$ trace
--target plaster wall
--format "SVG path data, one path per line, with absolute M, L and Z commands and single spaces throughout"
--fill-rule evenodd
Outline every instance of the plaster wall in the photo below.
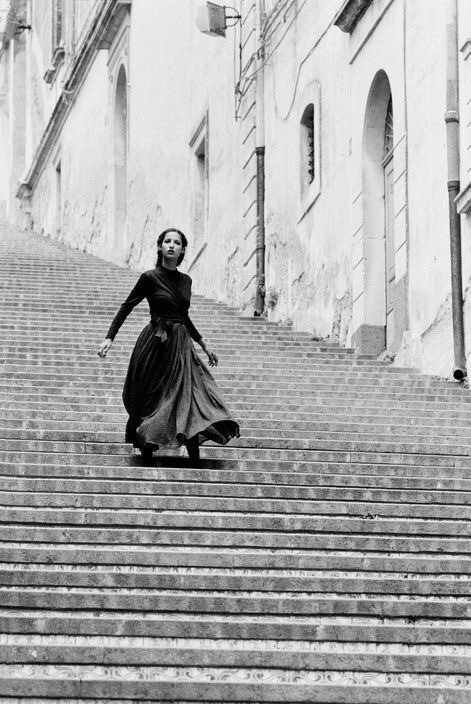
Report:
M 79 249 L 111 259 L 111 250 L 107 238 L 108 194 L 107 166 L 109 138 L 108 129 L 108 90 L 107 51 L 99 51 L 84 84 L 72 108 L 66 123 L 51 155 L 44 167 L 32 197 L 32 209 L 33 229 L 55 237 Z M 61 195 L 58 204 L 57 167 L 60 161 Z
M 50 84 L 45 82 L 44 75 L 51 66 L 53 52 L 52 33 L 52 3 L 45 0 L 32 0 L 30 7 L 30 19 L 33 29 L 26 37 L 28 53 L 28 117 L 30 124 L 28 132 L 28 154 L 31 159 L 39 143 L 44 130 L 51 116 L 62 91 L 64 79 L 83 40 L 85 28 L 92 17 L 94 9 L 99 5 L 100 0 L 68 0 L 64 3 L 63 22 L 63 42 L 65 55 Z
M 25 166 L 26 100 L 25 96 L 26 88 L 25 74 L 26 66 L 26 58 L 24 37 L 10 41 L 3 52 L 0 77 L 0 217 L 16 225 L 21 224 L 22 215 L 20 205 L 15 196 L 17 184 Z
M 227 298 L 231 303 L 238 304 L 240 291 L 240 263 L 237 253 L 229 260 L 239 240 L 241 215 L 239 206 L 241 169 L 239 157 L 239 128 L 234 119 L 234 68 L 233 45 L 230 37 L 223 39 L 206 37 L 198 31 L 195 24 L 196 6 L 171 2 L 149 3 L 144 0 L 133 2 L 130 36 L 130 120 L 128 245 L 123 259 L 136 269 L 151 266 L 155 258 L 155 244 L 159 231 L 170 226 L 176 226 L 188 234 L 190 244 L 184 266 L 195 280 L 195 287 L 202 293 L 215 298 Z M 209 164 L 205 234 L 196 241 L 192 230 L 192 180 L 197 158 L 190 144 L 193 134 L 207 115 L 206 136 L 206 159 Z
M 349 208 L 350 95 L 346 37 L 336 28 L 328 29 L 336 9 L 323 2 L 312 2 L 305 5 L 293 23 L 291 33 L 276 47 L 285 27 L 281 26 L 268 47 L 267 54 L 269 58 L 266 70 L 266 234 L 267 256 L 267 303 L 271 320 L 287 323 L 292 321 L 296 328 L 308 330 L 319 336 L 346 341 L 350 325 L 351 311 L 350 217 Z M 302 197 L 300 170 L 300 122 L 305 106 L 320 101 L 320 137 L 316 148 L 320 149 L 320 188 L 305 202 Z
M 407 16 L 406 50 L 407 56 L 408 136 L 409 204 L 409 332 L 405 339 L 398 362 L 421 367 L 425 372 L 449 376 L 453 365 L 453 337 L 451 333 L 450 267 L 449 244 L 446 137 L 444 114 L 446 109 L 446 4 L 436 0 L 419 0 L 412 5 L 406 2 Z
M 7 79 L 8 72 L 5 58 L 0 65 L 0 161 L 1 165 L 0 172 L 0 220 L 6 221 L 7 217 L 9 196 L 10 149 L 9 126 L 8 92 L 9 90 Z
M 242 267 L 237 250 L 241 217 L 239 200 L 241 175 L 239 126 L 234 119 L 234 67 L 233 44 L 228 40 L 209 38 L 199 33 L 195 24 L 195 10 L 188 13 L 188 6 L 171 2 L 150 3 L 145 0 L 134 0 L 128 37 L 119 42 L 121 29 L 117 33 L 118 48 L 100 51 L 87 76 L 41 175 L 32 197 L 32 216 L 35 229 L 57 237 L 69 244 L 139 270 L 154 266 L 157 234 L 166 227 L 175 226 L 188 234 L 190 245 L 184 266 L 195 280 L 195 289 L 214 298 L 225 299 L 236 305 L 240 303 L 240 271 Z M 128 204 L 127 237 L 119 242 L 113 226 L 114 110 L 115 77 L 123 61 L 128 75 Z M 192 173 L 197 158 L 190 144 L 194 132 L 206 115 L 207 160 L 209 164 L 207 222 L 204 235 L 196 242 L 192 236 Z M 57 162 L 61 162 L 61 229 L 57 230 Z

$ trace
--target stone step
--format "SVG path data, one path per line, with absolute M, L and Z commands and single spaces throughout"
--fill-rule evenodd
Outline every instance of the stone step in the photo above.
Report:
M 251 501 L 222 499 L 207 500 L 206 504 L 197 497 L 179 497 L 172 507 L 170 500 L 152 509 L 133 507 L 129 510 L 99 507 L 73 507 L 1 506 L 0 524 L 5 525 L 48 525 L 52 531 L 58 526 L 96 526 L 100 530 L 104 525 L 117 536 L 123 530 L 140 530 L 151 535 L 153 530 L 206 530 L 210 528 L 215 532 L 229 530 L 247 532 L 259 530 L 269 536 L 271 532 L 291 534 L 304 534 L 313 535 L 347 533 L 394 536 L 401 533 L 408 537 L 418 536 L 429 537 L 441 536 L 445 539 L 452 535 L 465 544 L 471 535 L 471 524 L 468 517 L 460 518 L 419 518 L 408 516 L 375 514 L 364 508 L 348 513 L 316 514 L 305 504 L 306 511 L 302 512 L 302 506 L 292 506 L 293 512 L 287 511 L 283 501 L 279 503 L 277 512 L 274 505 L 269 509 L 257 511 L 254 505 L 249 512 L 247 505 Z M 242 510 L 237 510 L 237 504 L 247 506 Z
M 324 439 L 320 436 L 312 439 L 306 439 L 297 437 L 267 436 L 261 433 L 252 437 L 242 437 L 232 440 L 227 452 L 251 451 L 258 449 L 265 451 L 294 451 L 298 460 L 312 459 L 311 453 L 321 450 L 353 452 L 423 454 L 438 456 L 457 456 L 470 459 L 469 443 L 466 438 L 461 440 L 459 445 L 455 442 L 445 442 L 441 439 L 435 442 L 429 441 L 425 438 L 418 439 L 392 438 L 391 441 L 371 438 L 346 440 L 334 439 Z M 63 452 L 77 454 L 87 454 L 130 455 L 132 451 L 131 447 L 123 443 L 119 437 L 107 438 L 103 433 L 97 438 L 88 438 L 88 433 L 71 437 L 69 433 L 30 431 L 3 429 L 2 450 L 30 452 L 37 450 L 44 452 Z M 208 444 L 208 449 L 216 446 Z
M 120 571 L 142 569 L 155 570 L 161 567 L 177 569 L 242 570 L 274 570 L 288 573 L 303 571 L 320 574 L 324 571 L 331 573 L 334 569 L 343 574 L 350 573 L 374 574 L 384 577 L 389 575 L 399 579 L 406 579 L 421 575 L 430 575 L 436 577 L 451 576 L 460 579 L 465 575 L 469 576 L 471 569 L 471 557 L 452 553 L 435 554 L 432 560 L 429 554 L 398 552 L 385 556 L 383 552 L 366 551 L 286 549 L 282 550 L 266 551 L 262 548 L 243 549 L 234 547 L 218 548 L 139 546 L 93 545 L 92 547 L 78 543 L 58 544 L 41 544 L 21 542 L 14 543 L 0 542 L 0 560 L 5 564 L 16 564 L 16 568 L 35 569 L 36 565 L 52 569 L 56 566 L 62 570 L 64 566 L 109 567 Z
M 298 594 L 307 598 L 311 595 L 328 595 L 334 593 L 339 596 L 344 595 L 383 595 L 427 597 L 438 599 L 447 597 L 458 599 L 471 597 L 471 579 L 435 579 L 424 576 L 412 579 L 394 578 L 390 575 L 382 579 L 371 577 L 346 577 L 298 576 L 294 575 L 284 576 L 246 574 L 242 575 L 229 574 L 225 572 L 197 573 L 193 570 L 176 573 L 162 570 L 149 572 L 121 572 L 110 570 L 65 569 L 45 570 L 35 566 L 35 570 L 8 569 L 0 564 L 1 591 L 7 592 L 11 588 L 21 587 L 28 590 L 37 589 L 63 589 L 107 591 L 111 594 L 131 591 L 138 595 L 145 594 L 151 596 L 156 592 L 173 592 L 176 598 L 195 592 L 212 593 L 216 598 L 221 594 L 238 592 L 278 594 L 281 599 Z
M 134 466 L 127 473 L 125 467 L 82 465 L 24 464 L 20 468 L 12 463 L 0 463 L 1 488 L 6 491 L 52 491 L 58 483 L 68 493 L 90 493 L 94 491 L 106 494 L 117 493 L 163 495 L 180 492 L 211 496 L 217 491 L 219 495 L 258 497 L 264 496 L 307 499 L 379 500 L 379 496 L 388 501 L 445 504 L 467 504 L 471 496 L 471 473 L 468 479 L 454 478 L 457 473 L 445 468 L 442 478 L 437 468 L 415 468 L 344 464 L 312 465 L 297 470 L 293 467 L 273 466 L 253 468 L 235 465 L 222 470 L 212 467 L 208 459 L 205 469 L 174 467 L 145 468 Z
M 443 381 L 438 383 L 432 378 L 413 376 L 404 376 L 398 373 L 368 370 L 358 367 L 345 368 L 337 374 L 330 372 L 334 367 L 310 365 L 309 369 L 292 369 L 283 374 L 283 369 L 264 364 L 258 369 L 250 364 L 243 366 L 223 360 L 219 366 L 210 371 L 219 379 L 232 379 L 237 382 L 265 383 L 275 376 L 277 380 L 277 386 L 287 387 L 302 384 L 314 385 L 318 382 L 333 387 L 341 386 L 346 383 L 358 386 L 373 386 L 380 390 L 386 390 L 391 386 L 411 390 L 419 388 L 452 394 L 458 398 L 469 399 L 469 390 L 453 382 Z M 99 360 L 97 355 L 92 354 L 86 363 L 77 366 L 71 361 L 70 366 L 51 364 L 40 365 L 33 362 L 9 364 L 1 363 L 0 370 L 4 377 L 16 377 L 28 379 L 40 378 L 55 379 L 59 382 L 63 379 L 99 380 L 103 377 L 107 380 L 121 382 L 127 370 L 128 360 L 118 368 L 107 360 Z M 201 353 L 199 358 L 205 363 Z
M 397 643 L 401 649 L 408 646 L 433 645 L 439 651 L 436 644 L 469 646 L 471 642 L 471 624 L 467 621 L 448 621 L 417 619 L 386 623 L 380 618 L 348 619 L 334 616 L 278 617 L 269 616 L 247 619 L 243 617 L 218 615 L 202 615 L 198 618 L 159 613 L 154 615 L 140 612 L 124 613 L 120 619 L 108 612 L 63 612 L 42 610 L 17 613 L 4 608 L 0 612 L 4 634 L 41 634 L 48 636 L 58 636 L 142 638 L 181 638 L 182 631 L 188 639 L 216 639 L 285 641 L 294 645 L 299 641 L 315 644 L 330 643 L 353 643 L 357 641 L 365 645 L 369 643 Z
M 56 311 L 71 317 L 83 319 L 89 316 L 112 317 L 116 312 L 119 301 L 112 303 L 99 301 L 96 296 L 91 295 L 85 290 L 76 292 L 76 295 L 67 297 L 56 287 L 54 295 L 50 295 L 50 301 L 46 292 L 43 288 L 44 298 L 34 299 L 40 292 L 32 286 L 29 290 L 15 288 L 13 295 L 10 290 L 0 286 L 0 294 L 2 298 L 2 306 L 7 317 L 16 312 L 28 318 L 33 314 L 42 318 L 53 318 Z M 195 297 L 192 302 L 191 312 L 207 319 L 231 319 L 243 321 L 237 309 L 226 308 L 223 304 L 211 303 Z M 143 310 L 146 306 L 145 302 L 141 309 L 133 310 L 133 316 L 144 317 Z M 254 322 L 258 326 L 269 326 L 268 320 Z M 49 290 L 49 294 L 54 293 Z
M 351 355 L 345 355 L 341 358 L 321 349 L 300 355 L 296 360 L 292 360 L 288 354 L 280 355 L 263 353 L 263 349 L 239 350 L 227 346 L 222 350 L 218 347 L 220 362 L 229 365 L 231 369 L 262 369 L 273 368 L 301 370 L 314 373 L 318 370 L 327 372 L 336 377 L 338 373 L 350 371 L 378 376 L 391 374 L 406 378 L 418 379 L 423 377 L 413 370 L 383 364 L 379 361 L 369 362 Z M 2 362 L 19 365 L 26 363 L 33 366 L 43 368 L 50 366 L 54 367 L 88 368 L 92 365 L 103 368 L 110 361 L 103 362 L 96 356 L 96 351 L 84 345 L 79 349 L 70 346 L 68 352 L 47 347 L 40 351 L 11 343 L 0 344 Z M 116 370 L 126 370 L 131 349 L 120 349 L 119 355 L 113 347 L 112 368 Z M 206 356 L 198 349 L 199 357 L 204 360 Z M 437 383 L 455 384 L 441 380 L 437 380 Z
M 281 427 L 295 427 L 299 424 L 306 429 L 317 428 L 334 430 L 347 428 L 370 429 L 374 426 L 378 433 L 392 428 L 413 434 L 418 433 L 456 434 L 469 435 L 471 431 L 465 414 L 434 412 L 411 415 L 409 411 L 392 409 L 388 414 L 378 412 L 374 415 L 366 409 L 362 413 L 358 412 L 352 415 L 351 409 L 337 412 L 333 409 L 316 410 L 310 413 L 299 411 L 289 411 L 290 421 L 286 420 L 288 415 L 285 409 L 281 410 L 265 409 L 264 410 L 246 409 L 240 403 L 238 410 L 231 404 L 232 413 L 237 413 L 239 424 L 252 426 L 254 421 L 258 421 L 258 425 L 271 423 Z M 109 431 L 122 428 L 127 418 L 124 408 L 81 411 L 72 406 L 67 409 L 55 409 L 53 405 L 46 404 L 41 408 L 32 408 L 26 403 L 16 408 L 12 403 L 10 407 L 0 407 L 0 424 L 4 427 L 42 428 L 49 429 L 63 427 Z
M 228 469 L 269 467 L 299 472 L 312 467 L 317 471 L 317 465 L 312 463 L 325 462 L 329 463 L 326 472 L 332 471 L 332 463 L 344 463 L 353 467 L 355 473 L 372 473 L 371 466 L 376 465 L 388 474 L 390 465 L 403 473 L 406 468 L 416 476 L 441 476 L 444 480 L 449 477 L 471 478 L 471 460 L 469 456 L 445 455 L 438 455 L 423 453 L 404 453 L 320 450 L 307 451 L 258 448 L 236 448 L 229 445 L 223 448 L 215 446 L 203 445 L 202 450 L 203 463 L 213 466 L 215 462 L 219 462 L 221 467 Z M 28 450 L 28 442 L 11 440 L 3 442 L 0 451 L 0 465 L 13 464 L 19 465 L 28 464 L 73 466 L 77 465 L 92 466 L 113 466 L 142 467 L 141 459 L 129 446 L 121 445 L 122 453 L 105 454 L 99 443 L 85 447 L 79 443 L 70 444 L 41 441 L 32 443 Z M 177 461 L 181 458 L 169 457 L 168 453 L 161 457 L 157 456 L 154 460 L 167 466 L 169 461 Z M 345 473 L 344 464 L 340 472 Z M 149 473 L 152 468 L 145 468 Z
M 352 364 L 336 365 L 334 375 L 332 365 L 310 360 L 302 365 L 294 366 L 287 371 L 285 365 L 277 360 L 273 363 L 268 360 L 239 360 L 235 357 L 233 362 L 220 357 L 219 366 L 211 371 L 216 374 L 229 375 L 235 378 L 262 379 L 274 376 L 292 380 L 303 379 L 321 379 L 334 381 L 363 379 L 369 382 L 376 382 L 380 385 L 385 385 L 398 383 L 403 384 L 409 383 L 411 387 L 418 385 L 437 388 L 455 388 L 458 394 L 470 393 L 452 382 L 437 382 L 432 379 L 415 375 L 400 374 L 392 368 L 371 369 Z M 89 354 L 81 361 L 65 358 L 61 361 L 52 360 L 39 363 L 35 360 L 14 359 L 12 363 L 1 363 L 2 374 L 20 374 L 22 369 L 26 374 L 51 374 L 77 376 L 101 375 L 121 379 L 128 369 L 128 362 L 108 364 L 108 359 L 104 362 Z M 200 358 L 205 363 L 204 357 L 201 353 Z
M 13 310 L 11 316 L 2 316 L 0 327 L 6 334 L 13 333 L 48 333 L 59 338 L 67 332 L 77 331 L 77 321 L 80 320 L 80 326 L 79 333 L 82 338 L 88 335 L 104 335 L 112 320 L 105 315 L 101 321 L 95 316 L 91 317 L 83 316 L 79 319 L 55 316 L 48 319 L 41 316 L 20 318 Z M 247 325 L 246 321 L 237 319 L 227 321 L 223 319 L 215 323 L 214 316 L 210 316 L 205 327 L 205 334 L 211 334 L 225 340 L 234 339 L 241 345 L 243 339 L 253 337 L 260 341 L 288 341 L 297 345 L 309 347 L 311 342 L 309 334 L 303 335 L 286 328 L 267 324 L 260 327 L 253 325 Z M 150 322 L 150 317 L 125 322 L 119 334 L 121 340 L 132 339 L 141 328 Z M 200 321 L 205 325 L 205 319 L 200 317 Z M 339 352 L 343 348 L 338 347 Z
M 463 397 L 457 398 L 441 391 L 430 391 L 418 389 L 408 392 L 404 389 L 382 391 L 373 386 L 368 389 L 357 387 L 353 391 L 353 386 L 333 386 L 329 388 L 319 383 L 308 388 L 300 384 L 297 388 L 285 387 L 253 384 L 247 386 L 218 383 L 219 389 L 226 398 L 229 406 L 233 398 L 246 403 L 253 402 L 254 398 L 259 402 L 269 403 L 288 397 L 287 403 L 293 403 L 301 407 L 303 401 L 325 405 L 326 401 L 333 402 L 341 401 L 346 406 L 348 401 L 357 401 L 359 406 L 373 404 L 380 407 L 389 405 L 389 401 L 400 403 L 410 401 L 420 404 L 452 404 L 459 410 L 471 410 L 470 399 Z M 35 401 L 38 396 L 63 397 L 78 401 L 86 399 L 101 403 L 106 399 L 118 405 L 122 389 L 122 383 L 92 381 L 88 384 L 81 382 L 61 382 L 60 385 L 53 384 L 53 380 L 38 380 L 0 379 L 0 400 L 7 400 L 11 397 Z
M 131 610 L 156 613 L 231 614 L 293 616 L 371 616 L 381 615 L 384 619 L 408 618 L 437 619 L 459 620 L 471 618 L 471 604 L 469 598 L 414 597 L 385 595 L 372 595 L 366 598 L 353 594 L 326 595 L 286 594 L 276 593 L 268 596 L 262 592 L 239 592 L 232 594 L 212 592 L 202 593 L 159 590 L 149 590 L 141 592 L 137 590 L 108 591 L 104 590 L 53 588 L 12 588 L 0 588 L 0 608 L 59 610 L 90 610 L 114 612 Z
M 390 440 L 393 436 L 412 438 L 442 437 L 451 441 L 461 443 L 461 439 L 471 438 L 471 428 L 467 424 L 442 426 L 438 420 L 435 425 L 415 424 L 406 425 L 391 417 L 381 423 L 345 417 L 341 422 L 337 420 L 307 420 L 294 416 L 291 421 L 267 418 L 254 415 L 248 417 L 237 414 L 242 436 L 249 437 L 264 431 L 268 434 L 278 431 L 285 436 L 308 437 L 314 436 L 324 438 L 341 434 L 343 439 L 361 439 L 370 435 L 378 436 L 387 435 Z M 34 418 L 18 417 L 19 413 L 15 412 L 15 417 L 8 416 L 0 411 L 0 428 L 49 432 L 66 432 L 71 437 L 76 434 L 86 435 L 86 439 L 99 440 L 114 434 L 117 441 L 122 440 L 122 430 L 125 419 L 122 414 L 114 420 L 107 418 L 84 420 L 85 414 L 80 414 L 74 418 L 69 418 L 69 414 L 60 414 L 60 419 L 45 415 L 42 419 Z
M 126 524 L 116 528 L 103 528 L 96 519 L 89 527 L 77 527 L 69 522 L 45 527 L 39 522 L 34 523 L 40 510 L 36 509 L 27 516 L 20 516 L 18 511 L 3 511 L 9 518 L 28 519 L 27 523 L 13 523 L 3 530 L 3 542 L 16 543 L 62 543 L 154 546 L 159 545 L 178 547 L 236 547 L 240 549 L 260 548 L 264 549 L 329 550 L 417 553 L 427 553 L 432 558 L 437 553 L 447 553 L 464 557 L 470 553 L 471 541 L 457 532 L 464 522 L 449 522 L 448 530 L 442 534 L 431 522 L 423 522 L 427 530 L 425 536 L 421 534 L 419 525 L 402 535 L 398 529 L 406 530 L 399 520 L 386 521 L 371 519 L 295 520 L 277 516 L 272 520 L 249 520 L 250 529 L 241 519 L 225 517 L 202 516 L 197 522 L 193 514 L 186 517 L 186 524 L 195 519 L 196 526 L 185 525 L 185 516 L 177 521 L 175 515 L 155 517 L 148 527 Z M 85 516 L 83 511 L 82 516 L 88 520 L 90 512 Z
M 229 367 L 220 367 L 211 371 L 220 384 L 233 382 L 248 385 L 258 388 L 269 385 L 274 379 L 278 388 L 316 387 L 323 385 L 328 389 L 335 389 L 343 386 L 368 389 L 372 388 L 388 391 L 406 389 L 413 392 L 422 391 L 451 394 L 459 398 L 468 399 L 471 395 L 468 390 L 446 382 L 440 385 L 431 380 L 418 378 L 404 378 L 397 374 L 380 374 L 348 371 L 336 374 L 334 379 L 329 371 L 317 370 L 291 370 L 285 373 L 280 369 L 271 368 L 267 366 L 259 372 Z M 76 383 L 84 381 L 100 384 L 105 382 L 114 385 L 121 384 L 127 369 L 127 364 L 120 368 L 100 366 L 93 361 L 83 367 L 48 365 L 43 366 L 31 364 L 4 364 L 0 366 L 1 375 L 10 379 L 56 381 L 58 385 L 65 382 Z
M 424 419 L 438 419 L 464 421 L 471 421 L 471 408 L 465 406 L 462 410 L 454 404 L 435 402 L 407 401 L 386 403 L 374 402 L 369 403 L 363 399 L 344 400 L 340 398 L 330 402 L 324 398 L 320 398 L 318 402 L 292 402 L 288 400 L 271 400 L 268 414 L 266 404 L 254 397 L 249 401 L 242 401 L 234 397 L 230 404 L 232 411 L 247 412 L 254 413 L 256 417 L 267 416 L 272 412 L 281 414 L 284 419 L 288 414 L 293 417 L 299 414 L 309 418 L 316 414 L 324 418 L 333 416 L 344 417 L 347 413 L 350 420 L 354 409 L 356 418 L 363 417 L 365 413 L 374 414 L 374 419 L 386 414 L 388 418 L 395 416 L 401 418 L 406 417 L 412 422 L 420 422 Z M 93 397 L 87 396 L 88 404 L 73 397 L 66 398 L 62 395 L 51 397 L 34 396 L 30 398 L 24 398 L 24 394 L 11 394 L 2 395 L 1 409 L 22 412 L 31 409 L 32 415 L 44 409 L 45 418 L 49 412 L 59 412 L 66 411 L 72 414 L 80 414 L 99 419 L 104 414 L 126 419 L 126 414 L 121 401 L 114 396 L 104 397 L 95 402 L 97 407 L 92 407 Z
M 2 667 L 0 678 L 0 689 L 9 697 L 31 697 L 51 698 L 74 704 L 104 704 L 104 699 L 125 704 L 137 701 L 147 704 L 160 704 L 170 701 L 180 704 L 193 704 L 211 701 L 220 704 L 250 703 L 306 702 L 324 704 L 401 704 L 409 701 L 418 704 L 442 703 L 451 704 L 469 704 L 470 689 L 467 676 L 381 672 L 277 669 L 189 668 L 175 671 L 175 667 L 114 667 L 111 674 L 108 667 L 99 665 L 81 666 L 78 671 L 76 665 L 38 666 L 32 675 L 30 665 Z
M 378 490 L 373 497 L 356 499 L 347 497 L 325 498 L 300 496 L 296 499 L 290 498 L 290 494 L 302 492 L 279 492 L 277 497 L 264 497 L 264 492 L 258 490 L 255 498 L 230 495 L 230 487 L 220 489 L 219 485 L 203 486 L 206 493 L 201 490 L 194 492 L 191 484 L 183 487 L 172 485 L 168 487 L 159 485 L 160 496 L 129 495 L 117 492 L 113 495 L 98 493 L 103 485 L 82 487 L 82 493 L 66 493 L 66 486 L 62 486 L 66 480 L 43 482 L 43 486 L 47 493 L 27 484 L 28 491 L 13 488 L 10 481 L 3 479 L 0 492 L 0 506 L 4 507 L 104 509 L 171 511 L 183 506 L 189 511 L 268 513 L 302 514 L 311 513 L 318 516 L 346 515 L 353 517 L 374 516 L 378 518 L 404 518 L 471 520 L 471 506 L 427 503 L 431 495 L 409 497 L 409 501 L 402 496 L 395 502 L 388 499 L 388 493 Z M 245 493 L 249 494 L 253 486 L 247 485 Z M 364 491 L 356 491 L 357 495 L 369 493 Z M 460 496 L 460 501 L 464 503 L 465 497 Z M 317 490 L 311 494 L 321 493 Z
M 35 663 L 35 666 L 53 664 L 58 666 L 75 664 L 88 665 L 99 663 L 110 666 L 150 666 L 260 668 L 285 668 L 304 670 L 320 670 L 328 668 L 335 670 L 358 670 L 382 672 L 448 673 L 467 674 L 471 665 L 471 658 L 466 646 L 456 647 L 464 653 L 456 656 L 448 646 L 431 648 L 425 645 L 405 648 L 389 645 L 379 645 L 374 653 L 367 644 L 309 644 L 302 642 L 280 644 L 272 641 L 251 642 L 217 639 L 185 638 L 173 639 L 153 638 L 111 637 L 99 638 L 75 636 L 69 639 L 63 636 L 30 636 L 30 643 L 25 637 L 12 635 L 5 638 L 5 645 L 0 644 L 0 656 L 3 663 Z
M 454 435 L 438 433 L 410 432 L 406 429 L 402 432 L 394 427 L 383 430 L 373 427 L 367 432 L 346 425 L 343 429 L 329 431 L 313 428 L 307 431 L 299 430 L 299 424 L 291 430 L 273 422 L 257 423 L 257 427 L 241 424 L 241 434 L 245 441 L 244 446 L 250 446 L 251 442 L 262 442 L 263 446 L 290 446 L 286 443 L 296 442 L 297 446 L 312 447 L 316 448 L 327 442 L 340 443 L 344 446 L 347 442 L 383 444 L 408 444 L 442 453 L 455 449 L 465 455 L 464 447 L 471 448 L 471 437 L 461 434 L 458 428 Z M 99 431 L 70 429 L 76 426 L 45 428 L 40 424 L 35 424 L 40 427 L 24 429 L 21 423 L 13 423 L 7 427 L 0 423 L 0 434 L 4 438 L 51 441 L 107 443 L 121 443 L 123 439 L 123 429 L 117 424 L 111 431 L 101 427 Z M 242 441 L 238 439 L 234 443 L 239 446 Z M 275 445 L 275 438 L 279 439 Z

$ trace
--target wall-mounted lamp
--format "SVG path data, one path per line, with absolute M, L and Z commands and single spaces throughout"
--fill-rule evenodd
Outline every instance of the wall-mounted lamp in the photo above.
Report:
M 196 24 L 200 31 L 211 36 L 226 37 L 226 29 L 235 25 L 242 18 L 235 8 L 219 5 L 213 2 L 206 2 L 206 4 L 197 8 L 197 13 Z M 231 24 L 226 23 L 228 20 L 236 20 Z M 227 10 L 231 11 L 235 14 L 228 14 Z

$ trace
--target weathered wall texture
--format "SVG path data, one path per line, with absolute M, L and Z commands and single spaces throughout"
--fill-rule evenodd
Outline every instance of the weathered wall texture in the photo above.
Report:
M 133 5 L 130 38 L 130 137 L 128 241 L 124 257 L 134 267 L 150 266 L 155 258 L 155 243 L 158 233 L 166 227 L 175 226 L 189 234 L 190 247 L 185 264 L 201 292 L 217 298 L 226 298 L 236 304 L 240 303 L 240 262 L 236 256 L 229 262 L 228 255 L 234 251 L 240 236 L 240 183 L 241 175 L 239 126 L 234 120 L 234 62 L 232 40 L 207 38 L 196 30 L 194 9 L 190 13 L 187 5 L 167 2 L 151 5 L 142 0 Z M 203 226 L 199 232 L 195 231 L 193 217 L 197 171 L 200 166 L 194 147 L 190 146 L 193 135 L 207 115 L 207 122 L 202 131 L 206 143 L 207 197 L 210 202 L 203 206 Z
M 105 52 L 99 52 L 91 68 L 82 90 L 75 101 L 60 140 L 53 151 L 50 159 L 43 169 L 32 199 L 32 217 L 34 230 L 52 235 L 77 248 L 107 257 L 111 256 L 112 248 L 107 241 L 107 220 L 108 214 L 107 191 L 107 151 L 109 140 L 107 128 L 108 118 L 107 72 Z M 59 192 L 57 168 L 60 162 L 60 192 Z
M 145 0 L 134 0 L 132 8 L 132 19 L 120 45 L 117 31 L 117 46 L 99 52 L 58 139 L 55 155 L 45 167 L 32 197 L 34 229 L 60 237 L 65 242 L 136 269 L 151 267 L 155 259 L 155 244 L 159 231 L 173 225 L 189 234 L 190 248 L 184 265 L 195 278 L 199 291 L 215 298 L 225 298 L 237 306 L 242 302 L 240 279 L 241 263 L 236 251 L 240 230 L 241 213 L 239 205 L 241 175 L 239 126 L 234 119 L 234 59 L 232 42 L 205 37 L 196 30 L 194 7 L 190 13 L 187 5 L 170 2 L 149 3 Z M 128 139 L 126 237 L 116 231 L 113 213 L 115 181 L 115 106 L 116 78 L 121 64 L 125 67 L 127 79 Z M 209 167 L 204 230 L 193 236 L 191 184 L 199 164 L 190 140 L 205 116 L 206 162 Z M 60 228 L 57 221 L 56 166 L 59 159 L 61 164 L 61 189 L 62 211 Z
M 307 4 L 298 18 L 287 16 L 274 32 L 267 46 L 268 57 L 286 30 L 286 23 L 293 21 L 292 29 L 268 63 L 266 73 L 267 228 L 267 301 L 270 319 L 285 322 L 292 320 L 296 327 L 311 331 L 316 335 L 346 341 L 351 317 L 351 269 L 349 195 L 349 142 L 350 136 L 348 68 L 344 36 L 337 30 L 324 33 L 333 17 L 332 9 L 326 3 L 320 1 Z M 303 198 L 300 173 L 300 123 L 304 108 L 313 101 L 320 110 L 319 128 L 320 172 L 319 189 L 306 202 Z M 315 32 L 305 32 L 308 26 L 315 27 Z

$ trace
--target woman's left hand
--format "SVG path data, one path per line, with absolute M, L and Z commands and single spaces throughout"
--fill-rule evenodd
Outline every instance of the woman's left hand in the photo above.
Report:
M 208 358 L 208 362 L 209 366 L 217 366 L 218 364 L 218 358 L 216 354 L 212 351 L 208 349 L 204 351 L 206 352 Z

